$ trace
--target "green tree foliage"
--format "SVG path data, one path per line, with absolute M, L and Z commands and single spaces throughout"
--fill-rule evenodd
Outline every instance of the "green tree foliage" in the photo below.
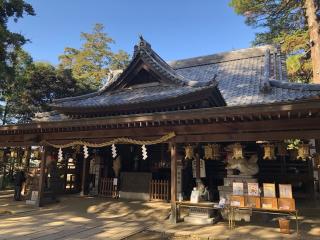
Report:
M 7 101 L 12 99 L 15 90 L 14 88 L 16 80 L 15 75 L 16 70 L 18 70 L 16 65 L 18 60 L 20 61 L 19 57 L 24 57 L 20 54 L 21 52 L 21 46 L 28 41 L 22 34 L 12 32 L 9 30 L 7 25 L 9 20 L 16 22 L 21 18 L 26 15 L 36 15 L 31 5 L 22 0 L 0 0 L 0 118 L 0 123 L 5 124 L 8 118 L 8 106 Z
M 17 93 L 12 96 L 14 96 L 9 105 L 10 111 L 14 119 L 20 122 L 28 122 L 33 117 L 36 112 L 42 112 L 51 110 L 49 106 L 53 99 L 71 96 L 77 94 L 76 81 L 72 77 L 70 71 L 66 70 L 57 69 L 49 63 L 41 62 L 36 62 L 27 67 L 23 76 L 23 81 L 19 81 L 20 87 L 16 85 Z
M 64 49 L 64 54 L 60 56 L 60 68 L 65 69 L 70 69 L 74 78 L 75 78 L 80 89 L 85 89 L 89 92 L 98 89 L 106 80 L 110 70 L 122 68 L 128 63 L 129 55 L 125 52 L 120 50 L 118 53 L 113 53 L 110 46 L 115 41 L 106 34 L 103 30 L 104 30 L 103 24 L 96 24 L 92 33 L 81 33 L 81 38 L 84 42 L 81 48 L 77 49 L 68 47 Z
M 17 49 L 14 54 L 15 54 L 15 63 L 12 68 L 13 73 L 11 77 L 10 76 L 10 81 L 7 81 L 2 93 L 2 109 L 1 120 L 2 124 L 10 123 L 13 119 L 12 113 L 14 108 L 19 107 L 14 105 L 15 99 L 21 98 L 21 93 L 24 89 L 25 84 L 26 80 L 26 75 L 29 69 L 31 68 L 33 61 L 30 55 L 21 49 Z
M 14 66 L 14 81 L 11 81 L 11 84 L 6 86 L 6 93 L 3 97 L 3 102 L 1 106 L 2 110 L 1 119 L 1 123 L 3 124 L 15 122 L 29 122 L 36 112 L 50 111 L 51 110 L 49 105 L 54 98 L 60 98 L 75 95 L 81 93 L 81 89 L 77 89 L 76 82 L 73 78 L 70 70 L 57 69 L 49 63 L 39 62 L 34 62 L 29 54 L 21 49 L 16 52 L 16 63 Z
M 245 16 L 246 20 L 246 24 L 255 28 L 262 29 L 261 32 L 257 33 L 253 45 L 271 44 L 281 44 L 282 51 L 287 54 L 288 58 L 287 61 L 288 75 L 292 81 L 305 82 L 309 82 L 312 76 L 312 68 L 310 56 L 309 36 L 306 15 L 304 5 L 306 0 L 230 0 L 230 6 L 234 8 L 234 9 L 237 14 Z M 320 0 L 315 0 L 319 4 Z
M 2 94 L 5 94 L 5 90 L 6 84 L 10 84 L 10 82 L 14 77 L 14 66 L 17 58 L 16 53 L 21 46 L 27 42 L 27 39 L 23 35 L 9 31 L 7 24 L 10 19 L 14 20 L 16 22 L 25 15 L 36 15 L 31 5 L 22 0 L 0 0 L 0 89 L 2 90 Z

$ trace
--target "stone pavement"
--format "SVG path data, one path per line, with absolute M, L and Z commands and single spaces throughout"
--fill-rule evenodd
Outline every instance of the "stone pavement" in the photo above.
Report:
M 166 203 L 116 200 L 101 198 L 82 197 L 74 195 L 62 197 L 60 203 L 56 204 L 48 205 L 42 208 L 37 208 L 24 205 L 23 202 L 14 202 L 8 197 L 0 197 L 0 239 L 14 239 L 18 240 L 37 239 L 49 240 L 58 239 L 128 239 L 133 240 L 174 239 L 231 239 L 244 239 L 248 240 L 253 239 L 297 239 L 294 232 L 288 235 L 280 234 L 276 219 L 264 216 L 254 216 L 254 221 L 250 223 L 245 223 L 237 224 L 237 228 L 231 231 L 229 230 L 226 222 L 221 222 L 217 224 L 208 226 L 192 226 L 185 223 L 180 223 L 176 225 L 170 224 L 167 219 L 170 209 L 170 205 Z M 309 203 L 310 209 L 305 209 L 306 215 L 301 217 L 300 222 L 300 226 L 302 230 L 300 239 L 307 240 L 320 239 L 320 209 L 315 210 Z

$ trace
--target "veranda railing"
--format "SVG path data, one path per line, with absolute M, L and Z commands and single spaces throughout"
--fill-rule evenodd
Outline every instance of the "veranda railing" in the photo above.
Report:
M 168 180 L 151 180 L 150 183 L 149 193 L 150 195 L 150 200 L 156 200 L 169 201 L 170 199 L 170 184 Z
M 114 178 L 108 178 L 104 177 L 106 178 L 101 178 L 100 182 L 99 193 L 100 196 L 116 198 L 119 196 L 118 186 L 114 184 Z

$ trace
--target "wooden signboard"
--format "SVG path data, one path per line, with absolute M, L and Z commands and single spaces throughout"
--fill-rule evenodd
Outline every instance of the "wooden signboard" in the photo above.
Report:
M 281 210 L 295 210 L 295 200 L 292 198 L 278 198 L 278 208 Z
M 261 200 L 261 207 L 267 209 L 278 209 L 278 205 L 277 198 L 273 197 L 262 197 Z
M 177 189 L 176 191 L 177 193 L 177 199 L 179 198 L 179 194 L 183 193 L 182 192 L 182 165 L 178 164 L 180 165 L 177 165 L 177 170 L 176 174 L 177 178 L 176 177 L 177 181 L 176 179 L 177 183 L 177 187 L 176 185 Z
M 292 198 L 292 188 L 291 184 L 279 184 L 279 192 L 280 198 Z
M 200 178 L 204 178 L 206 177 L 205 162 L 203 159 L 200 159 Z M 193 178 L 196 178 L 196 160 L 193 160 L 192 162 Z
M 230 198 L 230 205 L 236 207 L 244 207 L 245 205 L 244 200 L 244 196 L 239 196 L 231 195 Z
M 259 184 L 257 183 L 247 183 L 248 189 L 248 195 L 251 196 L 260 196 L 259 189 Z
M 244 189 L 243 182 L 233 182 L 233 195 L 241 195 L 241 197 L 244 193 Z
M 261 208 L 261 204 L 260 197 L 256 196 L 246 196 L 245 201 L 245 205 L 246 207 L 255 208 Z
M 275 188 L 275 184 L 271 183 L 263 183 L 263 189 L 264 195 L 262 196 L 267 197 L 271 197 L 275 198 L 276 196 Z

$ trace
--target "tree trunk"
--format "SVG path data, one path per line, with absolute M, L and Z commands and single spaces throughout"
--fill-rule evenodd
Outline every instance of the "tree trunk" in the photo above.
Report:
M 8 107 L 6 106 L 8 106 L 7 102 L 6 102 L 3 114 L 2 121 L 2 125 L 5 125 L 7 121 L 7 119 Z
M 312 63 L 313 73 L 313 81 L 311 82 L 315 83 L 320 84 L 320 31 L 320 24 L 317 18 L 317 17 L 316 13 L 319 6 L 318 5 L 316 0 L 305 0 L 305 2 L 304 6 L 306 10 L 306 14 L 309 31 L 310 38 L 310 42 Z

